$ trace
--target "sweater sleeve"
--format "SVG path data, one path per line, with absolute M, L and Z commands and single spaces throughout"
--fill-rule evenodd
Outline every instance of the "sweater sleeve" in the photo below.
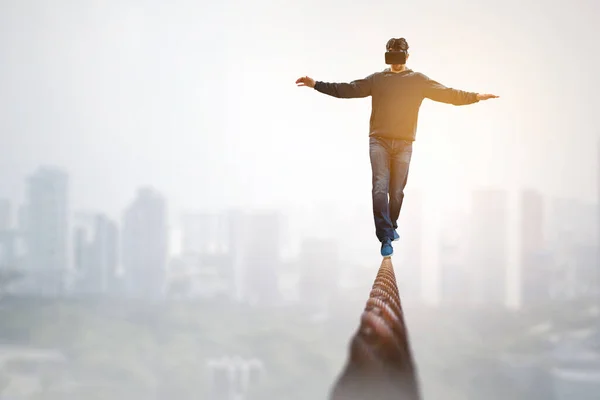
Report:
M 424 97 L 434 101 L 458 106 L 474 104 L 478 102 L 477 93 L 465 91 L 447 87 L 440 83 L 425 76 L 423 84 L 424 85 L 423 92 Z
M 371 95 L 372 90 L 373 74 L 363 79 L 359 79 L 348 83 L 334 83 L 318 81 L 315 84 L 314 89 L 321 93 L 338 98 L 344 98 L 348 99 L 353 98 L 363 98 Z

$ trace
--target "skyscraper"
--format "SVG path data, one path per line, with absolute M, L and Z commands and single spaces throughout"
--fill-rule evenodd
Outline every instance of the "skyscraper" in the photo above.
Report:
M 228 226 L 226 215 L 221 213 L 186 213 L 182 219 L 182 254 L 200 254 L 221 253 L 226 251 Z
M 26 204 L 25 238 L 27 255 L 27 266 L 24 279 L 24 290 L 32 294 L 43 296 L 58 296 L 63 294 L 68 261 L 67 253 L 68 249 L 68 175 L 60 169 L 52 167 L 41 167 L 27 179 Z
M 276 301 L 278 297 L 278 270 L 281 260 L 282 219 L 279 213 L 270 211 L 247 213 L 235 211 L 229 214 L 229 243 L 228 248 L 230 252 L 233 265 L 234 286 L 237 300 L 258 303 L 270 303 Z
M 518 212 L 518 224 L 519 228 L 518 245 L 518 258 L 520 273 L 520 302 L 523 306 L 534 305 L 548 301 L 550 297 L 550 289 L 552 278 L 552 266 L 548 255 L 545 250 L 544 235 L 544 200 L 541 194 L 533 190 L 525 190 L 519 193 Z
M 598 148 L 597 171 L 597 190 L 598 196 L 596 202 L 597 212 L 596 212 L 598 224 L 596 230 L 596 238 L 595 255 L 595 263 L 594 267 L 595 273 L 595 278 L 593 282 L 595 297 L 600 301 L 600 234 L 600 141 Z
M 11 219 L 11 206 L 9 200 L 7 199 L 0 198 L 0 231 L 4 231 L 8 230 L 12 228 Z
M 117 251 L 118 241 L 118 229 L 116 224 L 103 214 L 97 214 L 92 216 L 89 224 L 78 224 L 75 234 L 75 267 L 78 275 L 77 288 L 80 293 L 88 295 L 106 295 L 115 289 L 117 267 L 118 261 Z
M 394 246 L 397 247 L 395 256 L 402 267 L 397 271 L 399 289 L 404 299 L 414 300 L 419 301 L 423 301 L 423 254 L 422 250 L 423 244 L 423 235 L 424 215 L 423 204 L 424 198 L 421 192 L 415 192 L 406 196 L 398 222 L 398 232 L 401 238 Z
M 470 228 L 470 247 L 468 257 L 469 273 L 472 279 L 470 284 L 471 300 L 473 305 L 505 306 L 507 302 L 507 281 L 509 241 L 508 220 L 509 215 L 508 204 L 508 192 L 504 190 L 482 189 L 474 192 L 472 198 L 472 208 Z
M 440 230 L 439 272 L 440 280 L 440 297 L 441 303 L 445 306 L 467 306 L 470 301 L 470 274 L 468 269 L 466 254 L 469 249 L 468 234 L 466 230 L 468 227 L 468 214 L 455 210 L 444 217 L 444 223 Z
M 6 199 L 0 199 L 0 270 L 4 268 L 13 269 L 16 267 L 16 233 L 11 222 L 11 211 L 10 202 Z
M 596 206 L 591 206 L 577 200 L 565 198 L 552 200 L 549 208 L 548 221 L 550 225 L 549 234 L 549 248 L 552 252 L 553 260 L 553 269 L 552 296 L 557 299 L 563 299 L 589 296 L 598 293 L 599 284 L 597 244 L 596 235 L 596 215 Z
M 122 254 L 122 264 L 126 282 L 128 294 L 133 297 L 140 298 L 160 298 L 165 295 L 168 251 L 167 205 L 164 196 L 153 189 L 145 186 L 137 191 L 136 197 L 132 203 L 126 210 L 123 217 L 121 246 Z
M 331 296 L 335 296 L 339 274 L 340 263 L 337 242 L 333 239 L 325 239 L 312 238 L 303 240 L 300 252 L 299 260 L 300 274 L 300 292 L 303 304 L 308 304 L 322 306 L 329 300 Z

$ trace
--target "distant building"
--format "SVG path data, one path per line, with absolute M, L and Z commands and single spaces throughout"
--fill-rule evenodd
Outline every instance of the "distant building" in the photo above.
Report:
M 255 358 L 245 359 L 238 356 L 225 356 L 223 357 L 210 359 L 206 361 L 207 368 L 209 372 L 209 381 L 210 389 L 209 400 L 253 400 L 258 399 L 252 395 L 252 390 L 259 385 L 266 375 L 266 370 L 262 360 Z
M 398 222 L 398 232 L 401 238 L 398 242 L 394 243 L 396 263 L 401 266 L 397 271 L 399 289 L 403 299 L 419 301 L 423 301 L 424 296 L 423 289 L 424 280 L 423 277 L 423 269 L 424 265 L 423 258 L 424 213 L 424 195 L 418 191 L 405 198 L 400 216 Z
M 473 192 L 472 201 L 469 242 L 471 246 L 468 253 L 468 264 L 471 277 L 470 291 L 472 304 L 478 306 L 505 306 L 507 302 L 507 297 L 509 237 L 509 225 L 508 221 L 509 215 L 508 202 L 509 196 L 506 190 L 484 189 Z
M 188 274 L 193 281 L 188 288 L 190 295 L 211 296 L 220 296 L 224 294 L 239 302 L 268 304 L 276 301 L 279 297 L 279 276 L 282 259 L 282 247 L 283 217 L 276 211 L 248 211 L 232 210 L 224 213 L 185 213 L 182 219 L 182 256 L 175 263 L 184 274 Z M 181 272 L 174 279 L 181 279 Z
M 68 230 L 69 226 L 68 175 L 60 169 L 49 167 L 41 167 L 27 179 L 26 202 L 24 228 L 24 234 L 27 257 L 25 269 L 25 275 L 21 289 L 28 294 L 42 296 L 59 296 L 64 294 L 64 288 L 66 273 L 68 266 Z
M 324 239 L 310 238 L 304 240 L 302 243 L 298 261 L 300 281 L 300 294 L 302 303 L 306 304 L 323 306 L 328 302 L 330 298 L 336 295 L 340 264 L 338 248 L 334 239 Z
M 11 209 L 11 205 L 8 199 L 4 199 L 0 198 L 0 231 L 6 231 L 12 229 Z
M 440 296 L 441 304 L 445 306 L 451 305 L 454 306 L 468 306 L 470 303 L 469 290 L 470 280 L 469 273 L 461 248 L 455 244 L 442 244 L 440 251 L 440 279 L 441 285 Z
M 594 295 L 600 295 L 600 279 L 598 231 L 598 204 L 588 204 L 574 199 L 562 198 L 552 199 L 547 212 L 547 217 L 549 224 L 547 231 L 548 237 L 548 250 L 552 253 L 554 264 L 553 294 L 557 300 L 571 298 Z
M 165 295 L 168 254 L 168 240 L 167 207 L 166 201 L 162 194 L 150 188 L 139 189 L 133 202 L 126 210 L 123 217 L 121 243 L 123 273 L 126 283 L 128 295 L 138 298 L 161 298 Z
M 16 232 L 11 230 L 7 230 L 5 231 L 0 231 L 0 270 L 6 269 L 5 270 L 9 269 L 13 270 L 18 268 L 17 262 L 16 251 L 16 247 L 17 239 Z
M 554 391 L 556 400 L 569 400 L 573 399 L 582 400 L 597 400 L 600 392 L 600 354 L 578 340 L 563 339 L 563 343 L 559 343 L 554 352 L 554 368 L 552 368 L 552 373 L 554 380 Z
M 597 250 L 594 246 L 572 245 L 566 248 L 558 249 L 554 254 L 555 260 L 552 278 L 551 295 L 553 299 L 561 301 L 580 298 L 598 296 L 599 287 L 597 283 L 599 271 L 598 264 Z
M 595 240 L 592 245 L 595 249 L 595 275 L 592 284 L 594 288 L 592 291 L 595 295 L 598 301 L 600 302 L 600 141 L 599 143 L 598 150 L 597 157 L 598 155 L 596 172 L 597 174 L 597 196 L 595 204 L 595 222 L 596 222 L 594 231 L 596 235 L 595 236 Z
M 470 272 L 468 268 L 467 259 L 469 247 L 469 242 L 465 240 L 468 236 L 468 216 L 456 210 L 447 219 L 445 224 L 441 227 L 439 247 L 440 247 L 439 253 L 440 299 L 441 304 L 445 306 L 468 306 L 471 299 L 470 294 L 471 282 Z
M 59 387 L 64 385 L 68 376 L 68 370 L 69 360 L 61 351 L 57 350 L 2 344 L 0 347 L 0 367 L 3 371 L 4 377 L 9 379 L 3 379 L 2 392 L 0 399 L 5 400 L 21 399 L 36 396 L 44 386 L 44 377 L 51 373 L 55 379 L 54 383 Z M 11 367 L 18 364 L 18 368 Z
M 192 253 L 187 253 L 170 260 L 169 265 L 168 291 L 170 296 L 174 298 L 230 298 L 233 291 L 231 273 L 230 275 L 231 263 L 227 255 L 219 254 L 205 254 L 201 255 Z
M 281 214 L 269 211 L 249 213 L 234 211 L 228 214 L 229 223 L 228 236 L 229 234 L 228 248 L 232 262 L 235 298 L 239 301 L 244 301 L 255 303 L 269 304 L 277 301 L 279 296 L 278 281 L 278 274 L 281 263 L 281 254 L 283 223 Z
M 510 388 L 512 393 L 504 393 L 506 398 L 528 400 L 536 399 L 551 400 L 556 400 L 553 377 L 546 361 L 547 356 L 543 353 L 535 352 L 531 354 L 525 353 L 506 353 L 498 357 L 501 368 L 496 374 L 504 378 L 504 382 L 498 382 L 500 387 Z
M 118 229 L 116 224 L 103 214 L 95 214 L 85 223 L 80 223 L 76 226 L 74 242 L 74 259 L 75 269 L 78 277 L 76 287 L 77 293 L 89 295 L 107 295 L 116 290 L 116 278 L 118 263 Z
M 223 253 L 227 251 L 227 245 L 228 221 L 227 216 L 223 213 L 186 213 L 182 219 L 182 254 L 202 254 Z
M 582 245 L 573 249 L 574 266 L 576 271 L 577 278 L 577 290 L 580 297 L 587 297 L 600 298 L 600 270 L 598 254 L 598 247 L 589 245 L 588 246 Z
M 187 212 L 182 216 L 182 246 L 181 257 L 172 262 L 185 272 L 175 272 L 173 276 L 173 289 L 185 286 L 189 296 L 196 297 L 234 297 L 236 289 L 235 278 L 230 250 L 231 246 L 239 246 L 239 242 L 244 240 L 236 236 L 236 243 L 232 243 L 229 233 L 230 227 L 230 216 L 223 212 L 197 212 L 191 213 Z M 189 282 L 183 284 L 184 279 Z
M 17 260 L 16 254 L 17 248 L 17 234 L 12 225 L 11 220 L 11 211 L 10 202 L 5 199 L 0 199 L 0 270 L 5 269 L 15 269 Z
M 571 198 L 553 198 L 548 201 L 545 216 L 546 221 L 545 226 L 546 236 L 551 247 L 560 246 L 569 246 L 574 244 L 590 246 L 597 246 L 598 228 L 596 221 L 598 213 L 597 204 L 589 204 L 583 201 Z
M 519 193 L 518 211 L 517 253 L 520 272 L 520 302 L 522 306 L 534 306 L 550 301 L 554 267 L 552 260 L 551 253 L 547 252 L 544 233 L 545 207 L 543 196 L 535 190 L 526 190 Z

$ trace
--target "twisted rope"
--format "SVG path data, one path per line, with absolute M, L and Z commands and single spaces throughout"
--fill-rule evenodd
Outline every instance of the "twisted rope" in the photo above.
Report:
M 410 346 L 398 289 L 391 258 L 384 258 L 379 269 L 360 320 L 360 324 L 350 343 L 348 360 L 344 369 L 334 386 L 330 396 L 330 400 L 421 400 L 417 374 Z

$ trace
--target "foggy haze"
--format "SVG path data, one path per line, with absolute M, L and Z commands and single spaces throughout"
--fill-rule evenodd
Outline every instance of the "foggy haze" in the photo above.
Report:
M 595 113 L 599 106 L 598 1 L 412 1 L 199 1 L 1 0 L 0 9 L 0 399 L 81 399 L 93 392 L 101 399 L 226 399 L 239 385 L 224 374 L 226 367 L 255 374 L 239 399 L 323 399 L 346 357 L 348 339 L 356 327 L 380 258 L 373 222 L 368 137 L 371 98 L 339 100 L 293 84 L 300 75 L 331 82 L 348 82 L 384 69 L 384 45 L 390 37 L 405 37 L 411 47 L 408 67 L 457 90 L 498 94 L 500 98 L 461 108 L 425 100 L 421 110 L 394 261 L 426 398 L 533 400 L 592 399 L 600 389 L 598 302 L 600 294 L 599 258 L 600 134 Z
M 347 210 L 370 203 L 370 173 L 366 148 L 370 99 L 339 101 L 293 85 L 296 76 L 307 74 L 321 80 L 344 81 L 360 78 L 384 68 L 382 48 L 389 36 L 406 36 L 411 47 L 410 67 L 455 88 L 500 94 L 499 100 L 461 109 L 426 101 L 422 108 L 409 189 L 418 188 L 459 196 L 472 186 L 533 187 L 548 195 L 595 201 L 598 137 L 592 110 L 597 109 L 598 57 L 593 47 L 592 20 L 599 7 L 593 1 L 578 1 L 570 4 L 535 2 L 415 2 L 314 3 L 228 2 L 216 4 L 208 2 L 80 2 L 63 0 L 56 2 L 2 1 L 0 16 L 1 84 L 0 196 L 18 197 L 22 191 L 22 178 L 41 163 L 63 166 L 72 176 L 72 203 L 77 209 L 102 209 L 117 217 L 132 196 L 132 188 L 148 183 L 168 194 L 172 217 L 187 209 L 220 209 L 230 207 L 309 206 L 327 201 Z

